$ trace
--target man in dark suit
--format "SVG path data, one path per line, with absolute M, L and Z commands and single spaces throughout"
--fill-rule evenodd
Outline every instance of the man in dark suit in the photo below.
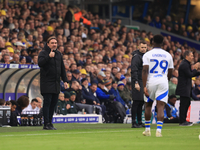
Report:
M 133 102 L 131 112 L 132 110 L 132 128 L 136 128 L 145 127 L 143 123 L 142 122 L 142 107 L 144 103 L 144 95 L 142 78 L 142 74 L 143 64 L 142 57 L 147 50 L 147 46 L 146 42 L 142 41 L 139 46 L 139 50 L 134 51 L 132 54 L 133 55 L 131 63 L 131 73 L 132 91 L 132 98 Z M 136 122 L 136 114 L 137 115 L 138 125 Z
M 84 78 L 81 80 L 82 84 L 82 94 L 84 99 L 86 99 L 86 104 L 93 105 L 94 105 L 94 106 L 99 114 L 102 114 L 102 116 L 104 115 L 106 108 L 104 105 L 100 105 L 100 102 L 98 98 L 94 96 L 93 92 L 90 87 L 88 87 L 88 82 L 87 78 Z M 97 90 L 97 86 L 95 83 L 91 83 L 93 84 L 90 86 L 94 87 L 96 85 L 96 88 Z M 96 90 L 95 90 L 94 92 L 96 92 Z
M 200 75 L 200 71 L 199 73 L 197 70 L 199 66 L 199 63 L 197 63 L 192 67 L 195 69 L 191 70 L 191 63 L 193 62 L 194 58 L 193 53 L 190 51 L 186 51 L 184 54 L 184 59 L 181 63 L 178 70 L 179 74 L 178 79 L 178 84 L 176 90 L 176 95 L 180 95 L 180 112 L 179 116 L 180 120 L 180 126 L 191 126 L 194 124 L 191 122 L 187 122 L 186 120 L 188 108 L 189 108 L 191 99 L 190 100 L 191 95 L 192 83 L 191 84 L 192 79 L 191 79 L 192 77 Z
M 46 44 L 45 49 L 40 52 L 38 59 L 38 64 L 40 68 L 40 87 L 41 93 L 44 99 L 43 108 L 44 125 L 43 129 L 48 130 L 55 130 L 57 129 L 53 127 L 52 121 L 53 115 L 58 99 L 58 95 L 60 92 L 60 76 L 64 82 L 64 87 L 66 88 L 68 87 L 65 69 L 61 53 L 57 50 L 57 42 L 56 37 L 49 37 L 47 41 L 47 46 Z

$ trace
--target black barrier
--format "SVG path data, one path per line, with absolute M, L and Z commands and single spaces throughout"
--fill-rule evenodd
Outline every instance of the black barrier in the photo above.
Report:
M 28 96 L 30 100 L 36 97 L 42 97 L 39 92 L 40 86 L 39 82 L 40 80 L 40 75 L 39 77 L 40 70 L 38 65 L 30 65 L 12 64 L 0 64 L 0 98 L 2 98 L 6 100 L 15 100 L 22 95 L 26 95 Z M 37 88 L 37 93 L 32 92 L 32 91 L 36 91 Z M 37 83 L 35 82 L 37 79 Z

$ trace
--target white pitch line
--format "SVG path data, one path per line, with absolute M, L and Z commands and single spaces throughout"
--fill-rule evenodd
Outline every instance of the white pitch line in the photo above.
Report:
M 14 137 L 29 136 L 38 136 L 43 135 L 41 136 L 50 135 L 62 135 L 67 134 L 65 135 L 70 134 L 82 134 L 89 133 L 87 134 L 102 133 L 112 133 L 127 132 L 131 132 L 135 131 L 134 132 L 138 131 L 141 132 L 141 130 L 136 130 L 132 129 L 134 130 L 126 130 L 110 131 L 98 131 L 90 132 L 92 131 L 86 132 L 72 132 L 56 133 L 49 133 L 33 134 L 23 134 L 15 135 L 9 134 L 11 135 L 7 134 L 9 135 L 0 135 L 0 137 Z M 200 131 L 200 128 L 191 128 L 185 127 L 187 128 L 178 128 L 181 129 L 185 129 L 183 130 L 188 129 L 199 129 Z M 176 129 L 163 129 L 164 131 L 167 130 L 178 130 Z M 157 130 L 155 129 L 150 129 L 153 130 Z

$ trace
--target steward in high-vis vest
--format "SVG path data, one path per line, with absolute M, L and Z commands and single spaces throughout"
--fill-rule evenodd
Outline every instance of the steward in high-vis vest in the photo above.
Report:
M 74 14 L 75 21 L 83 22 L 83 24 L 87 25 L 91 25 L 91 21 L 90 21 L 83 17 L 86 13 L 86 11 L 84 10 L 82 10 Z

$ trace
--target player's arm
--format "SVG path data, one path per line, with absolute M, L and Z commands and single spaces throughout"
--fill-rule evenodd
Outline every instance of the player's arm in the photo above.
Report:
M 170 82 L 170 78 L 172 77 L 172 72 L 174 68 L 173 60 L 171 56 L 171 58 L 169 62 L 168 75 L 168 79 Z
M 147 65 L 145 65 L 143 66 L 142 75 L 143 87 L 146 87 L 147 78 L 148 74 L 149 66 Z
M 144 65 L 143 67 L 142 74 L 143 85 L 144 89 L 144 93 L 146 97 L 149 97 L 149 94 L 146 87 L 147 78 L 148 74 L 149 66 L 148 65 Z
M 168 71 L 168 78 L 169 82 L 172 76 L 172 73 L 173 69 L 171 68 L 169 68 Z

